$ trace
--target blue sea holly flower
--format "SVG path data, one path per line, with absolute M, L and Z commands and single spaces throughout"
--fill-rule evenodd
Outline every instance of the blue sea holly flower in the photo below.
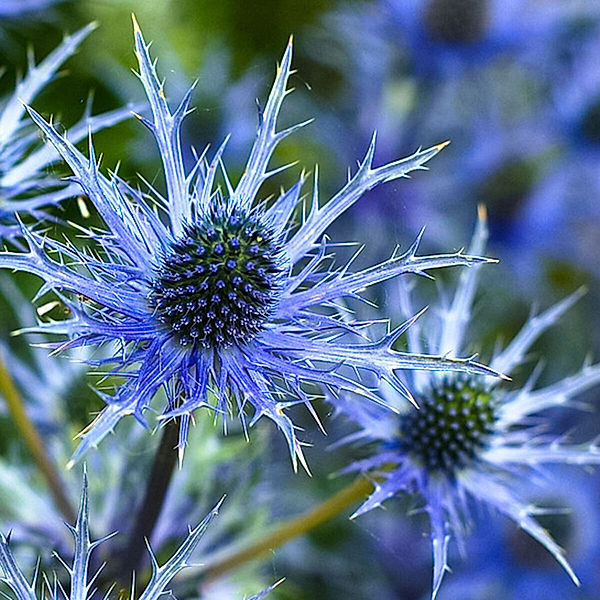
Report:
M 4 582 L 13 592 L 17 600 L 31 600 L 44 599 L 85 600 L 96 596 L 96 587 L 99 571 L 90 577 L 89 568 L 92 551 L 115 534 L 109 535 L 97 540 L 92 540 L 90 536 L 87 477 L 84 472 L 83 490 L 76 522 L 74 526 L 68 525 L 75 540 L 73 562 L 69 565 L 59 559 L 70 576 L 70 590 L 68 595 L 55 576 L 53 584 L 49 578 L 44 578 L 45 585 L 38 585 L 38 572 L 37 567 L 30 581 L 18 565 L 9 547 L 9 539 L 0 533 L 0 581 Z M 195 527 L 190 529 L 186 538 L 165 563 L 160 565 L 149 547 L 152 566 L 152 577 L 140 595 L 140 600 L 154 600 L 171 593 L 169 587 L 174 577 L 182 570 L 191 565 L 190 560 L 193 553 L 209 525 L 217 514 L 221 502 Z M 267 589 L 254 596 L 249 600 L 258 600 L 266 595 L 274 586 Z M 114 586 L 103 597 L 108 599 Z
M 356 297 L 364 288 L 404 273 L 424 274 L 429 269 L 455 265 L 473 265 L 487 260 L 458 253 L 417 257 L 419 239 L 406 251 L 362 271 L 352 272 L 349 264 L 331 268 L 333 246 L 324 235 L 329 225 L 371 188 L 419 169 L 443 148 L 442 144 L 374 169 L 375 136 L 362 163 L 341 190 L 321 206 L 315 181 L 311 207 L 299 225 L 293 221 L 305 175 L 273 202 L 255 200 L 264 181 L 287 166 L 267 170 L 276 144 L 306 123 L 277 132 L 276 120 L 287 89 L 292 53 L 291 42 L 286 50 L 266 106 L 261 111 L 257 135 L 242 177 L 234 188 L 222 164 L 223 143 L 209 163 L 204 152 L 190 170 L 185 169 L 179 131 L 187 112 L 193 87 L 172 114 L 142 34 L 134 19 L 139 75 L 148 99 L 152 117 L 139 117 L 155 136 L 164 167 L 166 198 L 155 191 L 143 195 L 115 176 L 108 178 L 100 174 L 91 142 L 88 159 L 32 109 L 31 116 L 72 169 L 76 181 L 104 219 L 106 231 L 84 231 L 95 248 L 86 251 L 23 227 L 28 252 L 1 252 L 0 267 L 38 274 L 45 282 L 37 297 L 54 289 L 72 315 L 69 319 L 41 324 L 36 330 L 68 336 L 61 349 L 115 342 L 112 373 L 124 375 L 125 381 L 113 395 L 104 395 L 106 407 L 83 433 L 74 461 L 109 433 L 123 416 L 134 415 L 142 424 L 155 392 L 164 387 L 169 401 L 162 419 L 180 417 L 179 449 L 182 454 L 192 413 L 200 407 L 210 407 L 223 414 L 234 401 L 245 427 L 245 405 L 253 406 L 252 424 L 265 415 L 284 432 L 294 464 L 303 458 L 291 419 L 283 411 L 287 403 L 310 403 L 302 384 L 312 381 L 328 388 L 354 391 L 376 400 L 374 392 L 342 371 L 342 366 L 375 374 L 411 397 L 395 371 L 399 369 L 453 370 L 487 374 L 495 372 L 471 360 L 400 352 L 391 348 L 404 328 L 371 343 L 358 333 L 363 324 L 342 319 L 334 303 L 341 297 Z M 224 191 L 213 182 L 220 168 L 225 184 Z M 349 343 L 340 336 L 354 336 Z
M 600 47 L 600 20 L 596 19 L 578 35 L 565 36 L 561 43 L 552 44 L 553 51 L 546 56 L 546 65 L 540 67 L 549 83 L 550 100 L 539 108 L 537 113 L 542 127 L 546 132 L 545 147 L 559 148 L 550 168 L 546 167 L 534 183 L 515 216 L 511 227 L 513 251 L 521 271 L 525 253 L 539 270 L 539 264 L 563 263 L 565 255 L 578 268 L 598 274 L 598 262 L 595 258 L 595 242 L 600 234 L 600 206 L 597 200 L 600 189 L 600 174 L 597 167 L 600 156 L 600 96 L 599 92 L 600 77 L 595 66 Z M 577 231 L 577 235 L 566 235 L 572 231 Z M 539 214 L 543 207 L 544 217 Z M 531 249 L 526 254 L 524 248 Z
M 548 480 L 542 477 L 545 464 L 589 465 L 600 463 L 600 449 L 595 443 L 569 444 L 563 437 L 548 436 L 541 413 L 554 407 L 578 407 L 572 400 L 576 395 L 600 382 L 600 364 L 584 366 L 579 373 L 543 387 L 535 388 L 536 371 L 522 388 L 504 390 L 491 378 L 475 378 L 468 374 L 409 372 L 420 410 L 409 409 L 399 415 L 343 397 L 342 410 L 362 426 L 350 439 L 380 443 L 376 453 L 351 465 L 348 470 L 365 472 L 374 478 L 375 490 L 353 516 L 361 515 L 401 492 L 419 496 L 430 519 L 433 554 L 433 599 L 437 595 L 447 564 L 448 543 L 455 536 L 461 546 L 470 521 L 470 510 L 479 504 L 491 507 L 510 518 L 548 550 L 565 569 L 574 582 L 579 583 L 561 549 L 535 519 L 544 510 L 523 500 L 518 492 L 531 481 L 548 484 Z M 443 355 L 453 355 L 463 348 L 476 287 L 478 268 L 463 273 L 452 302 L 440 311 L 438 325 L 421 329 L 417 321 L 409 330 L 409 350 L 420 354 L 425 339 L 428 349 Z M 582 292 L 577 292 L 544 312 L 531 317 L 511 342 L 493 356 L 490 367 L 509 374 L 523 362 L 527 350 L 543 331 L 558 321 L 561 316 L 579 297 Z M 482 213 L 469 252 L 483 252 L 487 233 L 485 221 Z M 400 305 L 407 314 L 412 312 L 409 289 L 400 286 Z M 390 404 L 397 403 L 396 392 L 388 387 L 382 391 Z
M 14 235 L 16 222 L 13 214 L 17 211 L 28 212 L 38 217 L 43 216 L 39 209 L 45 206 L 55 204 L 63 199 L 80 194 L 81 190 L 75 183 L 63 181 L 46 169 L 60 158 L 54 147 L 40 143 L 39 133 L 25 114 L 25 104 L 30 104 L 47 84 L 52 80 L 63 63 L 74 54 L 81 43 L 97 26 L 91 23 L 74 34 L 66 37 L 61 44 L 36 66 L 31 56 L 28 73 L 16 86 L 15 91 L 6 98 L 0 100 L 0 233 L 4 236 Z M 88 136 L 89 131 L 95 132 L 115 124 L 132 115 L 129 109 L 119 109 L 91 117 L 87 109 L 85 116 L 65 134 L 71 143 L 77 143 Z

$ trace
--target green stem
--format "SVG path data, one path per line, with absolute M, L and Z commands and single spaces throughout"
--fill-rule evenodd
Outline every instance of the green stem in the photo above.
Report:
M 120 572 L 119 579 L 126 587 L 132 580 L 132 574 L 138 570 L 147 551 L 146 540 L 150 540 L 152 533 L 160 515 L 175 468 L 177 461 L 177 446 L 179 427 L 179 421 L 175 419 L 167 422 L 163 427 L 161 440 L 157 449 L 147 483 L 144 497 L 134 514 L 136 515 L 134 526 L 131 532 L 128 543 L 124 550 L 120 564 Z
M 306 513 L 275 526 L 273 530 L 254 542 L 226 550 L 205 566 L 203 570 L 203 575 L 206 581 L 216 579 L 228 572 L 238 568 L 247 563 L 257 559 L 289 541 L 304 534 L 346 510 L 352 505 L 366 498 L 373 490 L 373 484 L 364 477 L 360 477 L 351 484 L 330 498 Z
M 57 507 L 68 523 L 75 523 L 76 514 L 70 501 L 59 473 L 47 452 L 41 436 L 27 414 L 20 395 L 6 367 L 2 356 L 0 353 L 0 391 L 5 401 L 10 414 L 25 443 L 33 457 L 38 469 L 44 477 Z

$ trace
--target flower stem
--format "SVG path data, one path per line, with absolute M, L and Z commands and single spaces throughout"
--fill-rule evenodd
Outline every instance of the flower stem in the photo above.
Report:
M 214 580 L 231 571 L 259 558 L 265 554 L 291 540 L 304 534 L 346 510 L 350 506 L 366 498 L 373 490 L 373 483 L 364 477 L 359 477 L 354 482 L 311 510 L 299 516 L 274 526 L 271 531 L 256 541 L 226 550 L 203 568 L 203 576 L 205 581 Z
M 144 555 L 147 551 L 146 540 L 150 540 L 153 531 L 161 511 L 174 470 L 177 460 L 178 420 L 170 420 L 164 425 L 161 440 L 155 455 L 143 500 L 140 506 L 133 514 L 138 515 L 130 535 L 128 543 L 123 552 L 120 567 L 120 582 L 126 586 L 131 584 L 133 572 L 139 572 L 140 564 Z
M 0 391 L 6 403 L 9 412 L 27 447 L 32 455 L 37 467 L 45 479 L 48 485 L 56 506 L 69 523 L 75 523 L 76 513 L 69 499 L 59 473 L 47 452 L 43 441 L 34 424 L 27 414 L 23 402 L 10 374 L 7 369 L 2 355 L 0 353 Z

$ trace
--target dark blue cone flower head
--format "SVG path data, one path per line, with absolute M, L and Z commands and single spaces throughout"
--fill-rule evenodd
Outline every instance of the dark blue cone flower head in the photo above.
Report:
M 291 220 L 302 200 L 300 192 L 305 176 L 271 203 L 256 200 L 263 181 L 285 168 L 267 169 L 277 143 L 306 123 L 277 132 L 276 122 L 290 73 L 292 46 L 288 45 L 260 121 L 245 171 L 234 189 L 221 161 L 225 143 L 208 163 L 204 153 L 189 172 L 184 166 L 179 129 L 188 111 L 192 88 L 172 114 L 146 45 L 134 18 L 136 55 L 152 118 L 139 117 L 155 136 L 164 166 L 167 194 L 165 199 L 153 190 L 150 198 L 134 190 L 117 177 L 107 178 L 100 173 L 91 143 L 88 159 L 32 110 L 31 116 L 73 170 L 75 180 L 94 204 L 106 223 L 106 232 L 85 231 L 96 251 L 83 251 L 23 227 L 29 252 L 0 254 L 0 267 L 33 273 L 45 280 L 38 296 L 54 289 L 71 313 L 68 320 L 41 324 L 37 330 L 69 337 L 60 349 L 114 342 L 113 371 L 127 378 L 114 395 L 103 396 L 107 406 L 82 434 L 74 461 L 102 440 L 124 416 L 134 415 L 141 423 L 155 393 L 163 387 L 169 402 L 162 419 L 180 418 L 180 452 L 184 448 L 191 415 L 199 407 L 209 407 L 223 414 L 234 401 L 243 423 L 247 403 L 254 409 L 251 425 L 264 415 L 275 422 L 285 435 L 294 464 L 303 458 L 292 422 L 283 410 L 288 404 L 305 403 L 310 409 L 310 396 L 303 387 L 310 381 L 332 390 L 350 390 L 376 400 L 374 392 L 342 371 L 342 367 L 375 374 L 411 398 L 395 371 L 399 369 L 454 370 L 485 374 L 496 373 L 472 360 L 398 352 L 391 348 L 405 326 L 372 343 L 357 332 L 365 324 L 341 319 L 337 299 L 354 296 L 369 286 L 404 273 L 424 274 L 429 269 L 455 265 L 470 265 L 487 261 L 460 253 L 417 257 L 418 238 L 409 249 L 365 270 L 351 273 L 350 264 L 334 269 L 330 266 L 332 246 L 324 236 L 327 227 L 370 188 L 419 169 L 442 148 L 443 144 L 373 169 L 375 137 L 354 176 L 327 202 L 320 206 L 315 178 L 311 207 L 300 224 Z M 225 192 L 213 184 L 219 168 L 225 181 Z
M 542 412 L 555 407 L 582 408 L 574 401 L 577 395 L 600 383 L 600 364 L 586 364 L 580 372 L 549 385 L 535 389 L 538 368 L 524 386 L 508 391 L 497 387 L 498 380 L 483 379 L 460 373 L 429 373 L 414 371 L 408 373 L 421 410 L 409 410 L 396 414 L 374 405 L 368 406 L 345 394 L 338 399 L 340 409 L 360 425 L 360 429 L 345 441 L 379 442 L 378 450 L 369 457 L 351 465 L 347 470 L 364 472 L 375 478 L 375 490 L 353 516 L 363 514 L 395 496 L 406 493 L 419 496 L 430 519 L 433 557 L 433 600 L 437 596 L 444 574 L 448 569 L 447 555 L 450 538 L 455 537 L 462 548 L 474 508 L 487 506 L 507 516 L 548 550 L 578 585 L 578 580 L 559 546 L 534 518 L 545 511 L 521 498 L 524 483 L 544 486 L 552 493 L 544 468 L 550 465 L 600 465 L 598 440 L 580 444 L 568 443 L 563 436 L 549 436 Z M 418 322 L 408 331 L 409 351 L 421 353 L 424 344 L 431 351 L 451 356 L 463 348 L 471 315 L 471 307 L 476 290 L 478 268 L 464 273 L 452 301 L 439 312 L 440 319 L 425 331 Z M 582 294 L 581 289 L 539 315 L 532 316 L 509 344 L 496 352 L 490 367 L 509 374 L 523 362 L 530 346 L 544 331 L 557 322 Z M 469 252 L 484 252 L 488 233 L 483 210 Z M 399 301 L 403 314 L 412 314 L 410 290 L 402 284 L 399 288 Z M 396 391 L 384 387 L 383 394 L 389 404 L 398 405 Z
M 82 190 L 77 184 L 61 180 L 46 169 L 60 158 L 53 146 L 40 144 L 39 134 L 25 114 L 25 105 L 32 103 L 43 88 L 52 80 L 63 63 L 76 52 L 83 40 L 97 27 L 92 23 L 66 38 L 63 42 L 36 66 L 31 55 L 28 73 L 16 86 L 15 91 L 6 98 L 0 99 L 0 236 L 11 237 L 17 232 L 15 212 L 28 212 L 37 217 L 44 217 L 41 208 L 80 194 Z M 88 107 L 85 116 L 68 131 L 67 138 L 72 143 L 77 143 L 86 138 L 88 134 L 111 126 L 131 116 L 131 109 L 123 108 L 92 116 Z

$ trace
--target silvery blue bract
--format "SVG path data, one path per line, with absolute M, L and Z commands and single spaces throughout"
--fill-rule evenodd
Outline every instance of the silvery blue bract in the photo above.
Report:
M 27 116 L 25 106 L 32 103 L 45 86 L 56 76 L 57 71 L 66 60 L 75 53 L 82 41 L 97 27 L 92 23 L 70 36 L 65 37 L 64 41 L 37 66 L 31 57 L 28 73 L 17 85 L 14 92 L 8 97 L 0 100 L 0 234 L 6 237 L 13 237 L 17 232 L 14 214 L 18 211 L 31 214 L 38 218 L 43 218 L 44 214 L 40 209 L 81 193 L 81 189 L 76 184 L 60 179 L 46 169 L 59 160 L 59 154 L 51 146 L 41 144 L 38 133 Z M 66 137 L 73 144 L 85 139 L 90 132 L 95 132 L 120 122 L 131 115 L 130 109 L 119 109 L 94 116 L 87 115 L 67 132 Z
M 53 585 L 46 579 L 46 590 L 38 590 L 38 574 L 37 567 L 30 581 L 19 567 L 9 547 L 9 539 L 0 533 L 0 568 L 3 575 L 0 579 L 9 586 L 18 600 L 36 600 L 43 598 L 77 600 L 86 600 L 92 598 L 96 592 L 96 582 L 99 572 L 90 576 L 89 571 L 90 558 L 94 549 L 113 535 L 92 541 L 90 537 L 87 476 L 84 472 L 83 489 L 76 524 L 68 527 L 73 534 L 75 544 L 73 562 L 69 565 L 60 560 L 70 576 L 70 590 L 68 594 L 55 578 Z M 197 526 L 190 530 L 188 536 L 163 565 L 159 565 L 150 547 L 149 551 L 152 562 L 152 576 L 138 600 L 155 600 L 169 593 L 169 586 L 174 577 L 183 569 L 191 565 L 190 560 L 193 553 L 210 523 L 218 512 L 220 502 Z M 254 596 L 252 600 L 258 600 L 266 595 L 272 587 Z M 111 590 L 103 597 L 108 598 Z

